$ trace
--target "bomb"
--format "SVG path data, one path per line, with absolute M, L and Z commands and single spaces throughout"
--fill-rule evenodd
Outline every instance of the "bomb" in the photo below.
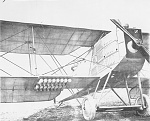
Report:
M 61 77 L 60 82 L 63 83 L 64 81 L 63 77 L 62 79 Z
M 37 92 L 40 88 L 39 84 L 36 84 L 34 89 L 35 89 Z
M 68 80 L 66 79 L 64 79 L 64 83 L 67 83 Z
M 38 82 L 39 85 L 42 85 L 44 81 L 43 79 L 40 79 Z
M 51 90 L 51 86 L 49 85 L 47 88 L 48 92 L 49 91 Z
M 56 79 L 52 79 L 52 83 L 55 83 L 56 81 Z
M 48 80 L 46 79 L 44 79 L 43 83 L 44 81 L 44 85 L 47 85 Z
M 40 91 L 43 91 L 44 87 L 43 85 L 40 85 Z
M 48 79 L 48 84 L 50 85 L 52 81 L 51 79 Z
M 68 79 L 69 84 L 72 80 L 70 79 Z
M 59 83 L 60 81 L 59 77 L 57 80 L 56 78 L 56 82 Z

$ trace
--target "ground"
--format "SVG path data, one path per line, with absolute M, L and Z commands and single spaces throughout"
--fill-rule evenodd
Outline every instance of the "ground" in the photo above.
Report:
M 77 106 L 74 107 L 70 106 L 63 106 L 65 107 L 53 108 L 47 108 L 41 111 L 30 116 L 26 119 L 23 120 L 30 121 L 85 121 L 85 120 L 82 115 L 81 107 Z M 92 121 L 150 121 L 150 117 L 146 117 L 136 116 L 136 114 L 133 110 L 133 112 L 109 112 L 97 113 L 95 119 Z
M 53 101 L 49 102 L 44 102 L 20 103 L 0 104 L 0 121 L 85 121 L 84 117 L 83 119 L 81 107 L 76 100 L 72 100 L 72 101 L 65 102 L 64 104 L 59 107 L 58 106 L 53 104 Z M 96 116 L 94 120 L 92 121 L 150 121 L 150 117 L 146 117 L 136 116 L 136 115 L 135 111 L 131 111 L 127 112 L 110 112 L 96 113 Z M 118 100 L 117 96 L 108 90 L 107 90 L 103 96 L 102 95 L 101 105 L 118 105 L 123 104 Z M 126 92 L 123 90 L 118 89 L 119 95 L 121 95 L 126 102 L 128 101 L 127 98 Z M 69 93 L 65 91 L 56 99 L 58 100 L 62 99 L 66 94 L 69 95 Z M 82 100 L 83 99 L 79 99 L 80 103 Z M 98 97 L 99 94 L 95 95 Z

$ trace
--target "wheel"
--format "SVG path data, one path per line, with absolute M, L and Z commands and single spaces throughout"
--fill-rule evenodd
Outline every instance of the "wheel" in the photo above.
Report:
M 145 108 L 141 110 L 137 110 L 137 115 L 144 116 L 150 116 L 150 99 L 147 95 L 143 94 L 143 99 L 145 107 Z M 140 104 L 141 106 L 141 99 L 139 96 L 136 100 L 136 104 Z
M 93 120 L 95 118 L 96 110 L 96 103 L 92 96 L 87 96 L 89 97 L 85 97 L 83 100 L 82 105 L 82 109 L 83 117 L 87 120 Z
M 132 88 L 131 89 L 129 92 L 130 99 L 138 99 L 136 98 L 140 97 L 140 91 L 138 87 L 136 86 Z

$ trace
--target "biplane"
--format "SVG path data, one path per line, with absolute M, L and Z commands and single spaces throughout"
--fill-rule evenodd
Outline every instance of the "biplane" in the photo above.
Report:
M 30 54 L 37 55 L 51 55 L 52 59 L 56 61 L 58 68 L 51 71 L 50 72 L 64 71 L 64 67 L 59 63 L 55 57 L 55 55 L 67 55 L 77 50 L 81 47 L 85 47 L 90 48 L 88 52 L 90 51 L 92 52 L 90 70 L 90 74 L 86 77 L 62 75 L 63 76 L 47 75 L 35 75 L 31 73 L 32 76 L 24 77 L 19 75 L 18 77 L 10 76 L 12 75 L 0 77 L 0 102 L 3 103 L 31 102 L 46 101 L 50 101 L 54 99 L 65 89 L 82 89 L 74 94 L 61 100 L 60 102 L 64 102 L 70 100 L 78 98 L 83 97 L 82 108 L 83 115 L 86 120 L 91 120 L 95 118 L 96 112 L 111 111 L 128 111 L 135 110 L 137 114 L 142 116 L 146 116 L 150 115 L 150 80 L 147 78 L 140 77 L 140 72 L 146 60 L 150 64 L 150 33 L 143 33 L 141 29 L 133 28 L 129 28 L 129 26 L 122 26 L 116 19 L 111 19 L 112 23 L 116 29 L 116 31 L 98 30 L 90 29 L 48 25 L 38 24 L 8 21 L 0 20 L 0 52 L 4 52 L 0 56 L 0 57 L 14 64 L 13 62 L 4 57 L 8 53 Z M 118 96 L 118 98 L 122 101 L 124 105 L 120 106 L 99 106 L 99 98 L 95 100 L 95 94 L 99 91 L 102 93 L 109 88 Z M 125 88 L 127 92 L 128 102 L 125 102 L 117 93 L 113 88 Z M 82 60 L 82 54 L 66 65 L 70 65 L 76 63 L 78 59 Z M 130 101 L 135 98 L 135 102 L 134 104 Z M 26 72 L 30 73 L 29 71 Z

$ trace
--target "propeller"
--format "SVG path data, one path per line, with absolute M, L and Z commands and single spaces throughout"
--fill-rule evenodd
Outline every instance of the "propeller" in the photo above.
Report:
M 117 27 L 127 35 L 130 37 L 133 42 L 137 47 L 137 48 L 141 53 L 143 56 L 143 58 L 144 56 L 146 60 L 150 63 L 150 54 L 149 50 L 144 47 L 141 42 L 143 42 L 141 40 L 136 38 L 129 33 L 123 26 L 114 19 L 110 19 Z

